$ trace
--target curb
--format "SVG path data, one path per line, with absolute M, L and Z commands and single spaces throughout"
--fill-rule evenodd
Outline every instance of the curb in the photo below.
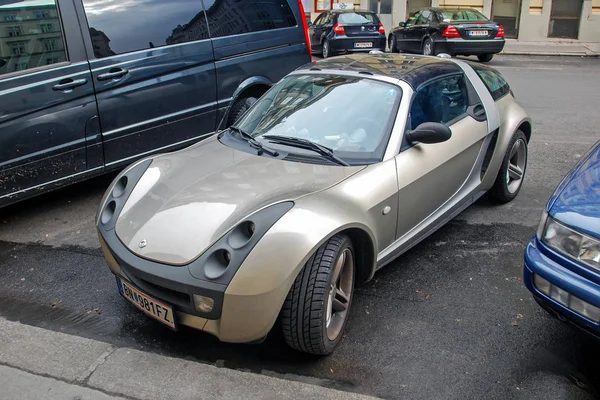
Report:
M 50 382 L 58 390 L 77 392 L 93 390 L 109 396 L 121 396 L 128 399 L 145 400 L 252 399 L 294 399 L 371 400 L 376 398 L 352 392 L 347 392 L 293 380 L 289 380 L 267 375 L 224 368 L 198 362 L 160 355 L 127 348 L 122 348 L 103 342 L 43 329 L 0 318 L 0 365 L 13 368 L 4 375 L 18 376 L 18 370 L 40 377 L 54 379 L 61 382 Z M 30 393 L 37 391 L 37 396 L 27 398 L 47 398 L 34 383 L 25 382 Z M 19 382 L 11 381 L 2 384 L 9 386 L 8 390 L 19 391 Z M 21 388 L 27 375 L 22 373 Z M 52 379 L 40 380 L 47 383 Z
M 586 53 L 580 52 L 582 53 L 568 52 L 547 52 L 525 51 L 514 51 L 510 50 L 508 51 L 502 51 L 499 55 L 517 55 L 540 56 L 550 56 L 571 57 L 594 58 L 600 57 L 598 53 Z

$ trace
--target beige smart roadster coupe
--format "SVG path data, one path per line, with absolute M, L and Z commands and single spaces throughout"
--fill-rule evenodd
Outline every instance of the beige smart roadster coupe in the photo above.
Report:
M 526 169 L 528 144 L 532 130 L 530 119 L 516 101 L 507 83 L 496 70 L 466 61 L 437 57 L 376 53 L 337 57 L 304 66 L 282 79 L 244 112 L 233 126 L 181 151 L 144 158 L 122 171 L 108 189 L 98 210 L 97 225 L 102 248 L 121 295 L 151 317 L 176 330 L 180 324 L 205 331 L 226 342 L 249 343 L 263 340 L 279 318 L 287 343 L 300 351 L 322 355 L 331 353 L 341 340 L 350 310 L 355 285 L 369 281 L 377 271 L 442 226 L 485 193 L 500 202 L 510 202 L 520 190 Z

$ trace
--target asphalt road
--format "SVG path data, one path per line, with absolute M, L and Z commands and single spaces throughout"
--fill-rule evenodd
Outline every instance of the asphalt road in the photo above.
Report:
M 598 96 L 600 92 L 600 59 L 501 56 L 490 62 L 507 77 L 517 98 L 533 117 L 534 129 L 525 184 L 515 202 L 499 207 L 481 200 L 420 245 L 377 274 L 373 281 L 358 288 L 345 338 L 336 353 L 326 358 L 308 357 L 288 349 L 277 331 L 261 345 L 230 345 L 186 328 L 176 334 L 141 314 L 118 295 L 115 281 L 100 254 L 92 220 L 103 192 L 113 176 L 101 177 L 0 210 L 0 315 L 24 323 L 179 357 L 194 359 L 221 366 L 249 370 L 387 398 L 586 399 L 600 395 L 600 345 L 549 316 L 537 306 L 521 282 L 523 251 L 537 224 L 545 202 L 559 181 L 593 143 L 600 139 Z

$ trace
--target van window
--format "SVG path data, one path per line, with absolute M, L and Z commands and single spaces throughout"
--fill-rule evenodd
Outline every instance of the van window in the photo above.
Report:
M 138 0 L 83 0 L 84 7 L 88 22 L 95 57 L 99 58 L 173 44 L 182 43 L 205 39 L 209 38 L 201 0 L 160 0 L 156 1 Z
M 0 75 L 67 61 L 67 57 L 56 0 L 28 0 L 22 1 L 14 0 L 14 2 L 0 2 L 0 19 L 3 23 L 0 27 Z
M 296 26 L 297 23 L 287 0 L 204 0 L 208 19 L 211 37 L 219 37 Z

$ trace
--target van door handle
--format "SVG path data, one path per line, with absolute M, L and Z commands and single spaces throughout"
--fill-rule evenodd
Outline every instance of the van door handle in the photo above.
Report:
M 122 68 L 111 68 L 107 73 L 101 74 L 97 76 L 97 80 L 101 81 L 120 78 L 129 73 L 128 69 Z
M 53 90 L 56 91 L 72 91 L 73 88 L 84 85 L 87 83 L 87 79 L 83 78 L 81 79 L 77 79 L 67 78 L 62 80 L 57 84 L 53 86 Z

